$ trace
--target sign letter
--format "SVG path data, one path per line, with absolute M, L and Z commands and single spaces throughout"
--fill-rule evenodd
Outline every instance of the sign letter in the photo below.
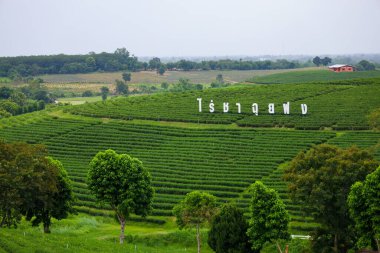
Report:
M 202 112 L 202 98 L 197 98 L 199 106 L 199 112 Z
M 268 110 L 269 114 L 274 114 L 275 112 L 274 108 L 274 104 L 273 103 L 269 103 L 268 106 Z
M 238 108 L 238 113 L 241 113 L 241 104 L 240 103 L 236 103 L 236 105 Z
M 258 116 L 258 109 L 259 111 L 258 104 L 257 103 L 253 103 L 252 106 L 252 110 L 253 114 L 256 114 L 254 115 Z
M 283 103 L 283 108 L 284 114 L 290 114 L 289 110 L 290 112 L 290 104 L 288 101 L 287 103 Z
M 229 103 L 227 102 L 225 103 L 223 103 L 223 112 L 225 113 L 229 111 Z
M 306 104 L 301 104 L 302 115 L 306 115 L 308 110 L 308 108 Z

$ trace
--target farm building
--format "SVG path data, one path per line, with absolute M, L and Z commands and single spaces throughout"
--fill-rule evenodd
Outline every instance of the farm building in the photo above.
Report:
M 337 64 L 327 67 L 330 68 L 328 69 L 334 72 L 351 72 L 355 71 L 355 69 L 352 65 L 340 64 Z

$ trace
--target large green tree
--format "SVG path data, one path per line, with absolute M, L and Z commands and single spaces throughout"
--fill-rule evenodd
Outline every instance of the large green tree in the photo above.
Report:
M 304 211 L 313 216 L 315 220 L 321 224 L 324 231 L 330 231 L 332 237 L 331 246 L 334 252 L 346 252 L 350 246 L 351 236 L 352 234 L 349 228 L 352 223 L 348 213 L 347 198 L 351 186 L 357 181 L 362 181 L 366 176 L 377 168 L 378 163 L 368 151 L 353 147 L 347 149 L 343 149 L 327 144 L 323 144 L 313 147 L 309 150 L 300 152 L 291 162 L 289 166 L 285 171 L 284 179 L 289 182 L 289 189 L 291 198 L 296 202 L 300 204 Z
M 238 209 L 235 205 L 229 204 L 224 204 L 220 209 L 217 214 L 212 218 L 210 230 L 208 234 L 208 243 L 211 248 L 217 253 L 245 253 L 252 252 L 251 245 L 248 241 L 249 239 L 247 235 L 248 223 L 241 210 Z
M 375 241 L 378 252 L 380 252 L 380 243 L 379 245 L 380 237 L 380 167 L 367 176 L 364 182 L 356 182 L 351 188 L 348 198 L 348 203 L 350 214 L 355 223 L 355 228 L 359 236 L 358 247 L 365 247 L 371 245 L 373 240 Z
M 57 161 L 51 158 L 47 157 L 47 151 L 45 147 L 41 145 L 32 145 L 24 143 L 7 143 L 0 141 L 0 227 L 6 226 L 8 227 L 17 225 L 23 215 L 26 214 L 28 219 L 34 218 L 34 225 L 44 222 L 44 231 L 49 233 L 50 218 L 53 217 L 60 219 L 65 218 L 68 213 L 72 211 L 72 203 L 73 197 L 69 180 L 61 164 Z
M 173 212 L 176 217 L 177 224 L 181 229 L 186 227 L 191 228 L 196 228 L 196 232 L 198 253 L 200 253 L 201 249 L 201 243 L 200 230 L 201 226 L 209 222 L 215 213 L 217 209 L 216 208 L 216 197 L 210 194 L 203 192 L 198 191 L 194 191 L 187 194 L 184 199 L 173 208 Z
M 46 161 L 44 171 L 51 171 L 51 176 L 54 176 L 55 185 L 54 190 L 47 191 L 44 189 L 37 189 L 33 192 L 35 197 L 32 203 L 28 205 L 25 211 L 27 220 L 31 220 L 33 226 L 37 226 L 41 223 L 43 223 L 44 231 L 46 233 L 50 233 L 51 217 L 60 220 L 66 218 L 71 213 L 75 213 L 73 206 L 75 200 L 72 188 L 72 184 L 61 162 L 50 157 L 46 157 Z
M 249 189 L 251 195 L 249 228 L 248 229 L 247 234 L 252 244 L 252 249 L 256 251 L 260 251 L 266 242 L 273 242 L 276 244 L 278 251 L 282 253 L 282 250 L 279 244 L 279 240 L 284 239 L 289 239 L 290 235 L 288 231 L 288 226 L 290 219 L 289 215 L 285 208 L 284 204 L 275 190 L 268 188 L 260 181 L 256 181 Z
M 134 213 L 143 217 L 147 216 L 152 209 L 152 200 L 154 192 L 151 182 L 151 175 L 143 165 L 141 161 L 126 154 L 118 154 L 114 151 L 109 149 L 105 151 L 97 153 L 90 163 L 90 168 L 88 172 L 88 186 L 91 191 L 99 201 L 109 204 L 116 214 L 121 226 L 120 243 L 124 243 L 124 233 L 126 221 L 130 214 Z

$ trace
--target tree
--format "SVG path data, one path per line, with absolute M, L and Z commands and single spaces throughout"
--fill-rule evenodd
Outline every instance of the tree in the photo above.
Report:
M 252 245 L 248 241 L 249 239 L 246 233 L 248 228 L 248 224 L 241 211 L 234 205 L 228 204 L 224 204 L 221 208 L 217 214 L 213 218 L 211 222 L 211 226 L 210 230 L 208 234 L 208 243 L 211 248 L 217 253 L 244 253 L 253 252 L 251 249 Z
M 19 107 L 16 103 L 9 100 L 4 100 L 0 101 L 0 109 L 4 110 L 8 112 L 13 115 L 16 115 L 17 110 L 18 112 Z
M 160 67 L 161 63 L 161 62 L 160 58 L 156 57 L 152 58 L 149 62 L 149 68 L 152 69 L 156 69 L 156 70 Z
M 50 233 L 51 217 L 60 220 L 66 218 L 69 213 L 75 213 L 73 206 L 75 200 L 72 189 L 72 184 L 61 162 L 50 157 L 47 156 L 45 166 L 46 166 L 44 171 L 50 171 L 52 172 L 51 176 L 54 176 L 54 182 L 55 186 L 53 191 L 44 189 L 36 189 L 34 192 L 35 197 L 33 203 L 29 205 L 25 211 L 27 220 L 31 221 L 33 226 L 37 226 L 41 223 L 43 223 L 44 231 L 46 233 Z
M 120 94 L 127 95 L 128 95 L 128 86 L 124 82 L 119 80 L 115 80 L 116 84 L 116 93 L 122 95 Z
M 94 95 L 92 91 L 91 90 L 87 90 L 82 93 L 82 97 L 92 97 Z
M 372 63 L 368 62 L 370 61 L 365 60 L 362 60 L 356 65 L 356 69 L 359 71 L 371 71 L 376 69 L 376 66 Z
M 161 64 L 157 70 L 157 72 L 159 75 L 163 75 L 166 71 L 166 68 L 164 64 Z
M 12 95 L 13 91 L 12 89 L 4 86 L 2 87 L 0 87 L 0 98 L 5 99 L 7 99 Z
M 321 60 L 319 56 L 315 56 L 317 57 L 314 57 L 312 61 L 315 65 L 319 66 L 321 64 Z
M 375 241 L 378 252 L 380 252 L 380 211 L 380 166 L 375 171 L 367 176 L 364 182 L 356 182 L 351 188 L 348 198 L 348 203 L 350 215 L 355 223 L 355 227 L 360 237 L 358 243 L 358 247 L 365 247 L 371 245 L 371 240 Z
M 289 239 L 290 235 L 288 231 L 288 225 L 290 218 L 288 213 L 285 208 L 285 206 L 275 190 L 267 188 L 262 182 L 256 181 L 249 189 L 251 195 L 249 227 L 247 233 L 248 236 L 252 245 L 252 249 L 259 252 L 262 248 L 265 242 L 275 242 L 279 252 L 282 253 L 278 240 L 283 239 Z
M 322 144 L 313 147 L 308 151 L 302 151 L 292 160 L 284 175 L 285 180 L 289 182 L 289 189 L 291 198 L 302 206 L 303 210 L 312 215 L 315 220 L 320 223 L 323 229 L 330 232 L 333 236 L 332 245 L 334 252 L 346 252 L 350 245 L 349 244 L 352 234 L 349 228 L 352 223 L 348 213 L 347 198 L 351 185 L 357 181 L 363 180 L 367 174 L 373 171 L 379 164 L 368 151 L 352 147 L 347 149 L 343 149 L 327 144 Z
M 167 90 L 169 86 L 170 85 L 166 82 L 162 82 L 161 84 L 161 88 Z
M 105 86 L 104 86 L 102 87 L 101 88 L 101 93 L 102 99 L 104 102 L 107 98 L 109 92 L 109 88 Z
M 184 199 L 173 208 L 173 212 L 176 217 L 176 222 L 180 229 L 189 227 L 187 228 L 195 227 L 196 229 L 197 245 L 198 253 L 200 253 L 201 248 L 200 227 L 204 224 L 210 221 L 216 211 L 216 200 L 215 196 L 209 194 L 204 192 L 194 191 L 187 194 Z
M 320 60 L 320 63 L 325 66 L 326 66 L 332 62 L 332 59 L 328 57 L 324 57 L 324 58 Z
M 126 82 L 130 81 L 131 79 L 131 73 L 129 72 L 123 72 L 122 75 L 123 80 Z
M 25 106 L 27 103 L 27 98 L 24 93 L 20 92 L 16 92 L 11 94 L 10 99 L 12 101 L 20 106 Z
M 109 149 L 105 151 L 97 153 L 90 163 L 90 168 L 88 172 L 88 186 L 90 190 L 96 197 L 100 201 L 108 204 L 115 212 L 121 227 L 120 240 L 121 245 L 124 241 L 124 232 L 126 220 L 132 213 L 144 217 L 148 215 L 152 208 L 152 200 L 154 192 L 151 182 L 151 178 L 150 173 L 146 170 L 141 161 L 126 154 L 118 154 L 114 151 Z
M 223 75 L 222 74 L 218 74 L 216 78 L 217 83 L 221 84 L 225 84 L 224 83 Z
M 71 212 L 71 207 L 73 198 L 70 183 L 61 164 L 57 161 L 47 157 L 47 151 L 45 147 L 41 145 L 32 145 L 24 143 L 7 143 L 0 141 L 0 227 L 6 226 L 9 227 L 13 226 L 16 227 L 22 216 L 26 214 L 28 219 L 36 217 L 35 222 L 39 221 L 44 223 L 44 231 L 49 232 L 50 217 L 55 217 L 59 219 L 65 218 L 68 212 Z

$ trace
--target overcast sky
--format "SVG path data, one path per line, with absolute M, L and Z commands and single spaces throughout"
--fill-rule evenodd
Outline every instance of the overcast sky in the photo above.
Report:
M 198 0 L 41 0 L 0 0 L 0 56 L 55 54 L 85 54 L 91 51 L 98 52 L 112 52 L 117 48 L 124 47 L 136 56 L 192 56 L 273 55 L 306 54 L 310 55 L 329 54 L 380 53 L 380 0 Z

